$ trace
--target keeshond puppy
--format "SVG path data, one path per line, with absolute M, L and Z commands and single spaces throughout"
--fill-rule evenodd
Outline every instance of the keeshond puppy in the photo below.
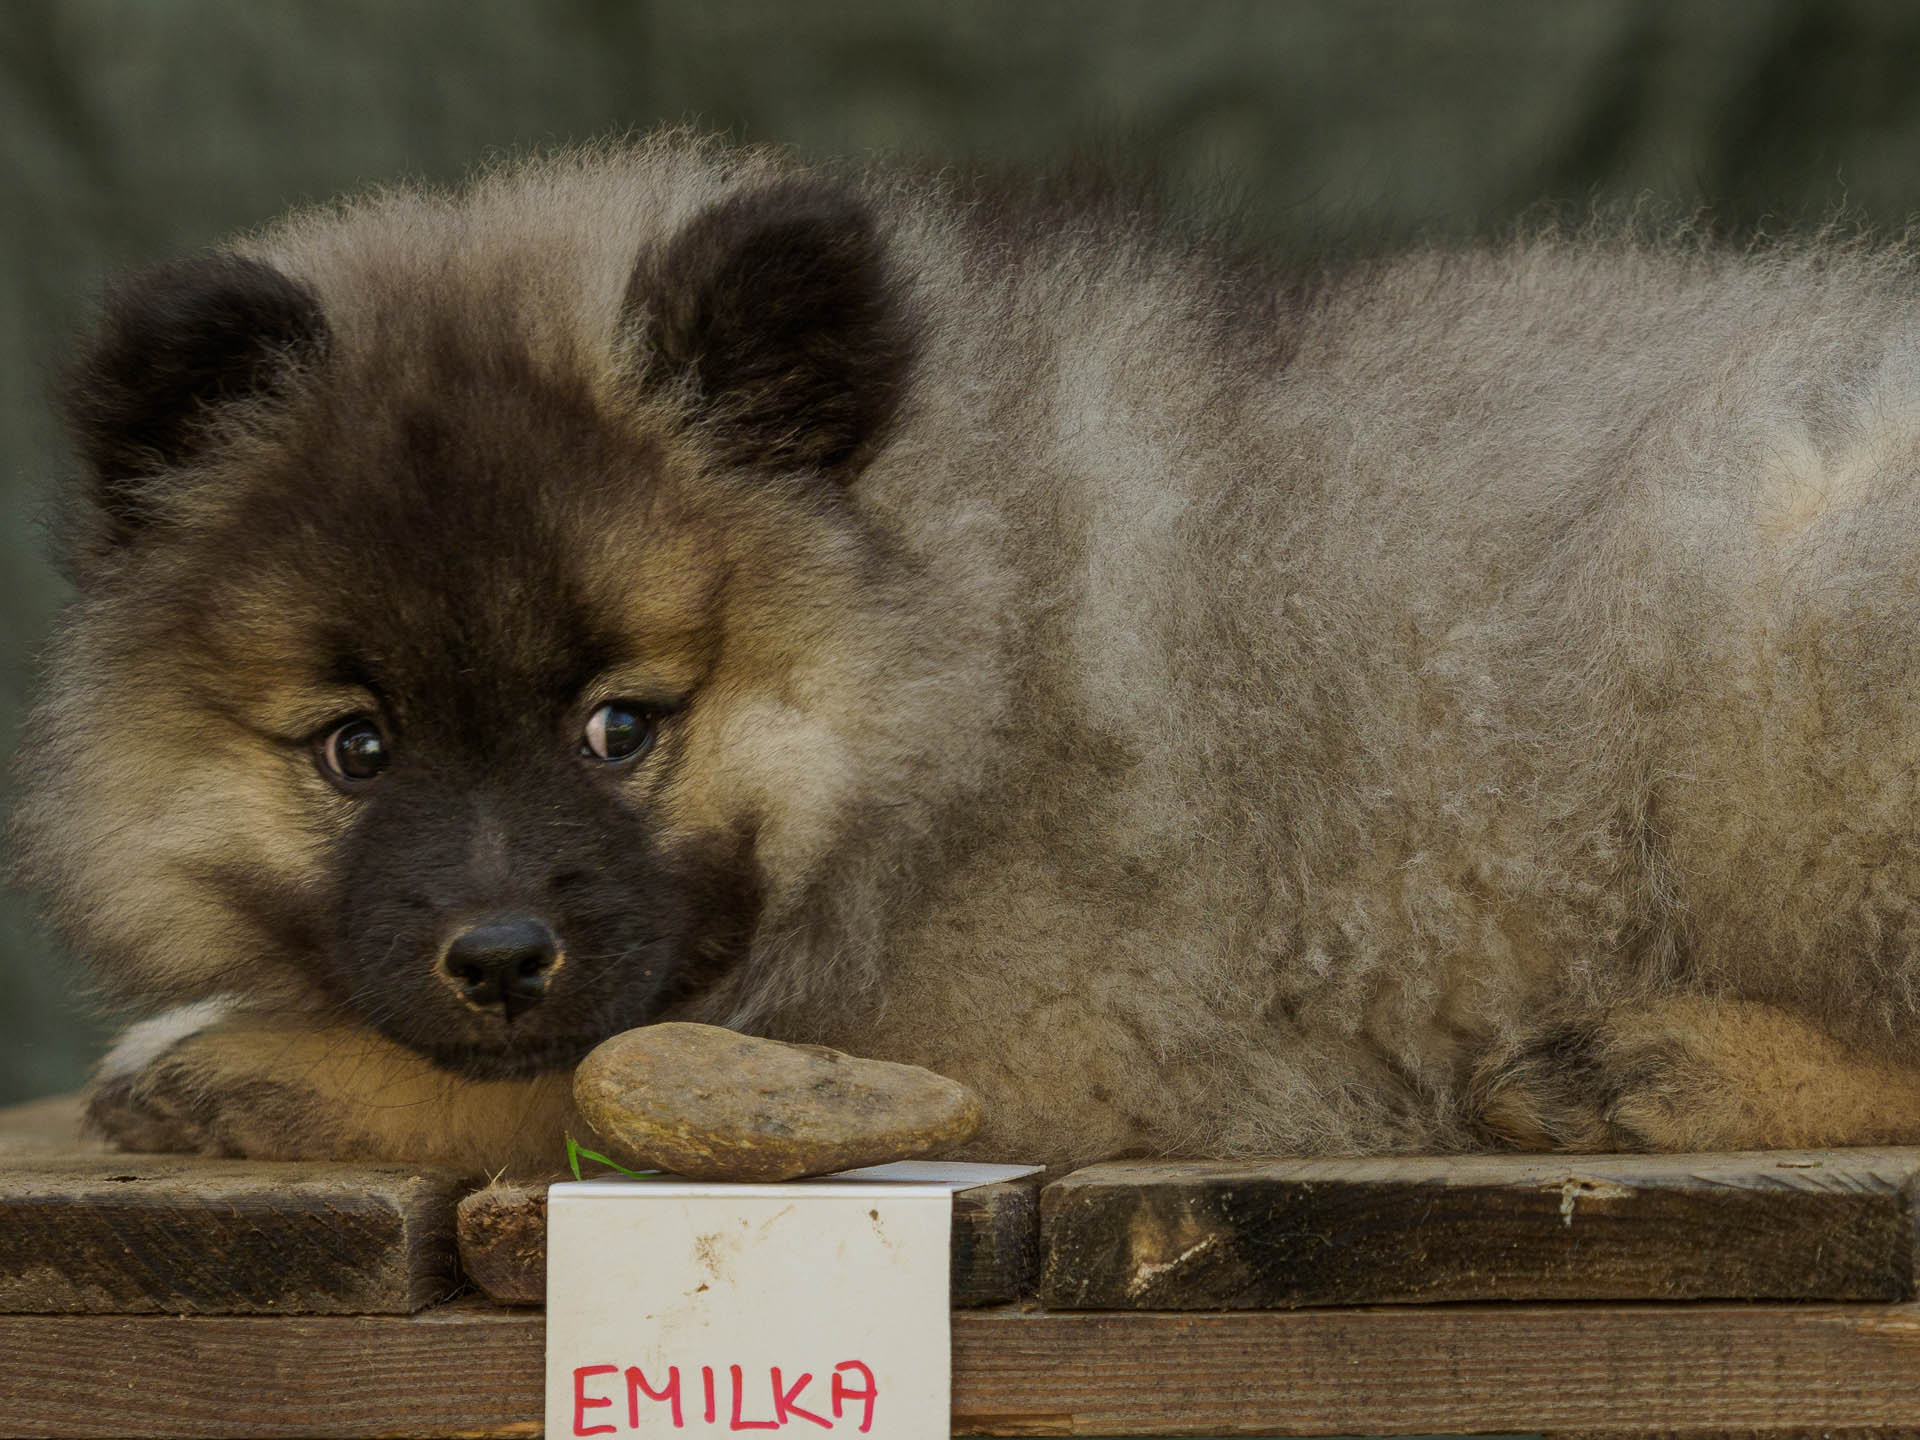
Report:
M 1699 1148 L 1920 1140 L 1920 305 L 1909 255 L 1830 237 L 1748 251 L 1588 236 L 1291 274 L 1099 189 L 824 170 L 675 135 L 507 165 L 454 193 L 393 189 L 137 275 L 115 288 L 66 394 L 83 468 L 63 542 L 77 588 L 20 761 L 19 869 L 108 988 L 151 1009 L 102 1066 L 92 1116 L 125 1144 L 275 1157 L 390 1156 L 484 1168 L 549 1166 L 569 1124 L 567 1068 L 605 1036 L 663 1018 L 695 1019 L 932 1066 L 979 1089 L 990 1117 L 974 1153 L 1063 1164 L 1110 1156 L 1528 1148 Z

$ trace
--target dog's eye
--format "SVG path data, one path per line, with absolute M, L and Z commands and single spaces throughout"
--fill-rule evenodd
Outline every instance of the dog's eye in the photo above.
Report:
M 322 771 L 338 783 L 356 785 L 375 778 L 388 766 L 391 757 L 384 736 L 372 720 L 357 718 L 339 725 L 326 735 L 317 749 Z
M 655 715 L 635 702 L 616 700 L 603 705 L 593 712 L 587 723 L 581 749 L 582 755 L 608 762 L 632 759 L 649 749 L 654 738 Z

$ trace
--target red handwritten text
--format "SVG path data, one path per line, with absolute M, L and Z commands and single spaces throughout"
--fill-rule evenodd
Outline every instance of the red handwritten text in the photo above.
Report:
M 705 1426 L 731 1431 L 781 1430 L 800 1423 L 827 1430 L 856 1428 L 863 1435 L 872 1429 L 879 1388 L 872 1370 L 861 1360 L 838 1362 L 824 1380 L 825 1406 L 819 1401 L 815 1373 L 806 1369 L 793 1374 L 777 1366 L 769 1367 L 765 1391 L 737 1364 L 725 1366 L 722 1379 L 711 1365 L 699 1365 Z M 663 1404 L 673 1429 L 686 1428 L 681 1366 L 671 1365 L 651 1376 L 637 1365 L 624 1368 L 627 1429 L 638 1431 Z M 619 1385 L 597 1379 L 621 1373 L 621 1366 L 608 1363 L 573 1368 L 573 1436 L 586 1437 L 615 1433 L 619 1427 L 609 1421 L 589 1425 L 589 1411 L 614 1407 L 613 1395 L 599 1391 Z M 725 1386 L 730 1402 L 724 1424 L 719 1420 L 718 1389 Z M 760 1395 L 768 1397 L 764 1411 L 758 1401 Z

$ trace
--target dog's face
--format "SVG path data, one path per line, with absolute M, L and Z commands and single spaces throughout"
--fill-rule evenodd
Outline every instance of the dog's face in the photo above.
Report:
M 230 743 L 257 751 L 229 777 L 194 775 L 196 788 L 231 788 L 235 814 L 273 815 L 285 832 L 269 854 L 217 853 L 199 863 L 200 882 L 268 930 L 276 948 L 307 955 L 311 980 L 393 1036 L 472 1074 L 570 1062 L 597 1041 L 707 987 L 742 953 L 760 907 L 755 838 L 762 796 L 704 772 L 704 754 L 726 745 L 713 724 L 737 692 L 760 693 L 812 659 L 800 646 L 749 656 L 732 630 L 752 627 L 733 570 L 790 576 L 790 561 L 700 510 L 700 493 L 659 444 L 598 414 L 592 399 L 525 374 L 451 374 L 443 361 L 425 386 L 310 383 L 311 419 L 219 521 L 180 538 L 175 563 L 205 587 L 183 607 L 169 655 L 215 682 L 212 695 L 173 701 L 170 717 L 219 733 L 208 699 L 230 711 Z M 757 513 L 773 497 L 735 491 Z M 756 623 L 781 631 L 777 605 Z
M 714 992 L 740 966 L 768 904 L 792 902 L 870 798 L 860 731 L 911 676 L 898 577 L 844 492 L 897 410 L 911 351 L 905 318 L 869 216 L 841 193 L 791 181 L 715 203 L 635 265 L 613 335 L 576 344 L 533 343 L 540 285 L 507 294 L 430 278 L 357 329 L 341 327 L 325 291 L 262 261 L 226 257 L 162 267 L 116 293 L 97 346 L 77 372 L 71 408 L 90 473 L 74 562 L 81 587 L 25 759 L 24 870 L 50 894 L 65 930 L 123 990 L 160 999 L 235 990 L 269 1006 L 343 1007 L 457 1072 L 492 1077 L 572 1062 L 603 1037 Z

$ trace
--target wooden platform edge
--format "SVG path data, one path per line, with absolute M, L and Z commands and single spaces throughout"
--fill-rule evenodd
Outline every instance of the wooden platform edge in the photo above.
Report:
M 398 1164 L 315 1162 L 253 1162 L 55 1149 L 0 1154 L 0 1312 L 11 1314 L 319 1314 L 410 1313 L 443 1301 L 460 1289 L 453 1212 L 469 1183 L 457 1173 Z
M 1907 1302 L 1917 1295 L 1915 1195 L 1920 1149 L 1907 1147 L 1685 1155 L 1372 1157 L 1252 1162 L 1112 1162 L 1088 1167 L 1051 1183 L 1043 1194 L 1040 1300 L 1052 1309 L 1194 1311 L 1435 1302 L 1601 1302 L 1747 1300 Z
M 1920 1305 L 1703 1304 L 1534 1305 L 1215 1313 L 1056 1313 L 1018 1306 L 953 1314 L 953 1433 L 980 1435 L 1325 1435 L 1496 1432 L 1911 1430 L 1920 1420 Z M 201 1440 L 282 1437 L 533 1437 L 541 1432 L 544 1327 L 541 1313 L 462 1302 L 409 1317 L 0 1317 L 0 1436 Z

